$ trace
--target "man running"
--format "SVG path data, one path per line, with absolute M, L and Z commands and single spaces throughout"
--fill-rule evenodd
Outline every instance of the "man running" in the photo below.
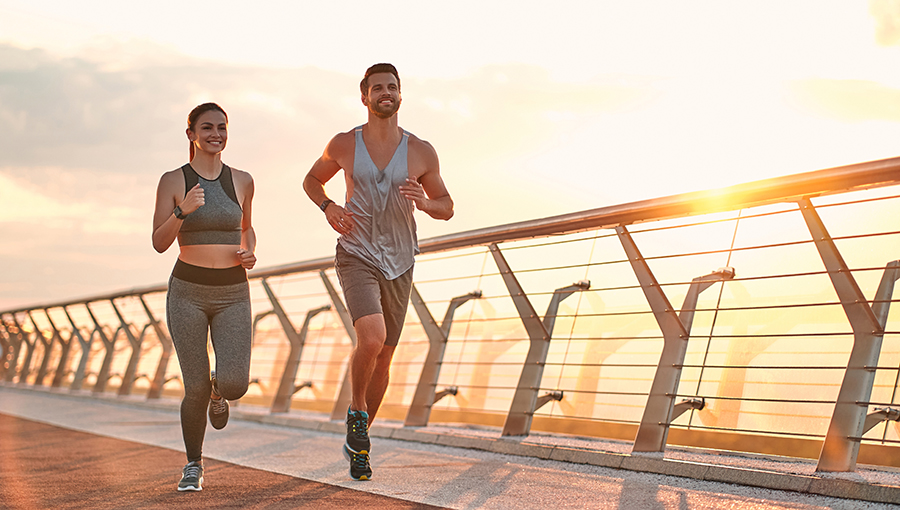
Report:
M 414 209 L 421 210 L 433 218 L 447 220 L 453 216 L 453 202 L 440 175 L 438 157 L 431 144 L 400 128 L 397 115 L 401 102 L 399 74 L 392 64 L 375 64 L 368 69 L 360 84 L 362 102 L 368 109 L 368 123 L 333 137 L 304 179 L 304 189 L 311 200 L 319 206 L 332 228 L 340 234 L 336 250 L 335 265 L 357 336 L 357 343 L 350 360 L 352 398 L 347 417 L 347 438 L 343 449 L 350 462 L 350 476 L 356 480 L 369 480 L 372 475 L 369 459 L 370 443 L 367 430 L 381 403 L 389 381 L 389 367 L 405 319 L 412 282 L 414 258 L 418 251 Z M 346 199 L 343 207 L 328 198 L 323 186 L 341 170 L 345 171 Z

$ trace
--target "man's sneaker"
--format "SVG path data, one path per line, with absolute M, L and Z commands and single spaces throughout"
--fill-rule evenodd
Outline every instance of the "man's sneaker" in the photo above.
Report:
M 193 461 L 187 464 L 183 469 L 183 476 L 178 485 L 178 491 L 202 491 L 203 473 L 203 468 L 201 462 Z
M 209 420 L 214 429 L 223 429 L 227 424 L 229 416 L 229 406 L 227 400 L 220 396 L 217 389 L 217 383 L 214 370 L 212 373 L 212 392 L 220 398 L 210 398 L 208 412 Z
M 350 461 L 350 476 L 356 480 L 367 480 L 371 479 L 372 473 L 369 462 L 370 441 L 368 434 L 368 414 L 363 411 L 351 411 L 348 407 L 346 442 L 343 449 L 344 456 Z
M 346 443 L 342 448 L 344 456 L 350 461 L 349 473 L 352 479 L 360 481 L 371 480 L 372 476 L 372 471 L 369 462 L 369 457 L 368 453 L 352 451 Z
M 364 454 L 368 454 L 370 449 L 370 442 L 368 434 L 368 414 L 363 411 L 352 411 L 348 409 L 347 419 L 346 420 L 347 424 L 346 443 L 351 451 Z

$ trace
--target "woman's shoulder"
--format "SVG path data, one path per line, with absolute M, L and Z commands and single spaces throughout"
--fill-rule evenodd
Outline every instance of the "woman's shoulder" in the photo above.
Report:
M 242 170 L 229 166 L 231 170 L 232 175 L 232 179 L 235 184 L 239 186 L 253 185 L 253 180 L 252 176 L 249 172 Z

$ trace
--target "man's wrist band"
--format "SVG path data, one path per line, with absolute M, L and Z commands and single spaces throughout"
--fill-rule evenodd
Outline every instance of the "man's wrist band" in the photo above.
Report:
M 321 211 L 324 212 L 328 206 L 329 205 L 334 203 L 335 202 L 330 199 L 326 199 L 319 206 Z

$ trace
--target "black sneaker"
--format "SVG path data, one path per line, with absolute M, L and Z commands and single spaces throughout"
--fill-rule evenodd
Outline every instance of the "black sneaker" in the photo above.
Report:
M 351 411 L 348 407 L 346 443 L 343 448 L 343 453 L 346 459 L 350 461 L 350 476 L 356 480 L 369 480 L 372 476 L 372 471 L 369 462 L 370 441 L 368 434 L 368 414 L 363 411 Z
M 223 429 L 227 424 L 229 416 L 229 406 L 227 400 L 220 396 L 217 389 L 217 384 L 214 370 L 212 373 L 212 392 L 220 398 L 210 398 L 208 412 L 209 420 L 214 429 Z
M 345 444 L 342 449 L 345 458 L 350 461 L 349 475 L 355 480 L 362 481 L 371 480 L 372 476 L 372 471 L 369 462 L 369 455 L 364 452 L 358 452 L 351 450 L 349 446 Z
M 346 443 L 350 450 L 359 453 L 368 454 L 370 447 L 370 442 L 368 434 L 368 414 L 363 411 L 352 411 L 348 409 L 348 413 L 346 421 L 347 425 Z
M 187 464 L 183 469 L 183 476 L 178 485 L 177 491 L 202 491 L 203 473 L 203 468 L 201 462 L 193 461 Z

